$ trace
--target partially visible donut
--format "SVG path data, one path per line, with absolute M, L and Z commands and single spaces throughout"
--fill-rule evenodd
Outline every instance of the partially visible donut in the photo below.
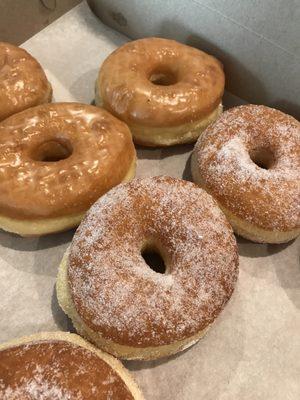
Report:
M 260 105 L 246 105 L 230 109 L 221 116 L 216 123 L 208 127 L 196 144 L 192 159 L 192 173 L 195 181 L 215 198 L 233 226 L 235 232 L 248 239 L 258 242 L 277 243 L 286 242 L 300 235 L 300 123 L 292 117 L 277 110 Z
M 131 134 L 127 126 L 103 109 L 85 104 L 73 103 L 52 103 L 34 107 L 9 117 L 0 124 L 0 228 L 25 236 L 40 235 L 65 230 L 78 225 L 87 210 L 98 198 L 119 183 L 132 179 L 135 173 L 136 155 Z
M 148 146 L 167 146 L 181 143 L 194 142 L 208 125 L 217 118 L 222 111 L 221 104 L 225 80 L 222 66 L 217 59 L 195 48 L 171 40 L 159 38 L 146 38 L 127 43 L 112 53 L 104 62 L 101 67 L 96 85 L 96 104 L 102 106 L 127 123 L 131 130 L 136 143 Z
M 231 297 L 238 275 L 238 256 L 235 238 L 229 224 L 211 196 L 190 182 L 167 177 L 155 177 L 137 180 L 116 187 L 94 204 L 74 236 L 70 250 L 65 256 L 60 266 L 56 287 L 59 303 L 72 320 L 78 332 L 104 350 L 118 357 L 128 359 L 153 359 L 173 354 L 190 346 L 199 340 L 219 314 Z M 166 271 L 163 275 L 151 269 L 141 255 L 146 250 L 154 250 L 160 253 L 165 263 Z
M 133 379 L 120 362 L 111 356 L 95 348 L 78 336 L 74 334 L 59 332 L 41 333 L 17 339 L 0 345 L 0 399 L 5 400 L 51 400 L 81 400 L 98 400 L 102 399 L 121 400 L 143 400 L 143 396 Z
M 36 59 L 23 49 L 8 43 L 0 42 L 0 121 L 12 115 L 28 108 L 51 101 L 52 95 L 52 89 L 43 69 Z

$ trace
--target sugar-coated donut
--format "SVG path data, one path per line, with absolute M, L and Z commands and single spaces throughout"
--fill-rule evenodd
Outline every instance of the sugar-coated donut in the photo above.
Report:
M 131 134 L 127 126 L 106 111 L 97 107 L 76 103 L 54 103 L 33 107 L 10 117 L 0 123 L 0 228 L 25 236 L 40 235 L 65 230 L 78 225 L 86 211 L 98 198 L 117 184 L 132 179 L 134 175 L 136 157 Z
M 204 188 L 215 198 L 233 226 L 235 232 L 248 239 L 258 242 L 277 243 L 286 242 L 300 235 L 300 124 L 296 119 L 277 110 L 265 106 L 251 105 L 246 105 L 230 109 L 221 116 L 216 123 L 208 127 L 196 144 L 192 159 L 192 172 L 195 182 Z
M 51 101 L 52 95 L 52 89 L 41 66 L 36 59 L 23 49 L 8 43 L 0 42 L 0 121 L 14 114 L 31 107 Z
M 46 399 L 57 400 L 85 399 L 94 400 L 106 399 L 117 400 L 143 400 L 143 397 L 137 385 L 129 373 L 120 362 L 113 357 L 97 349 L 75 334 L 59 332 L 41 333 L 17 339 L 0 345 L 0 399 L 7 400 L 33 399 L 40 400 Z
M 127 123 L 131 130 L 136 143 L 148 146 L 167 146 L 181 143 L 194 142 L 205 128 L 218 117 L 222 110 L 221 102 L 224 89 L 224 76 L 223 69 L 219 61 L 213 57 L 195 48 L 170 40 L 158 38 L 146 38 L 127 43 L 115 51 L 106 59 L 101 67 L 96 85 L 96 105 L 102 105 L 116 116 Z
M 231 227 L 211 196 L 190 182 L 168 177 L 155 177 L 135 180 L 130 183 L 117 186 L 95 203 L 78 229 L 60 267 L 56 286 L 59 304 L 70 317 L 79 333 L 107 352 L 124 359 L 153 359 L 173 354 L 190 346 L 199 340 L 221 311 L 231 296 L 238 276 L 238 257 L 235 239 Z M 163 275 L 151 269 L 143 259 L 142 252 L 150 249 L 160 253 L 165 263 L 166 271 Z

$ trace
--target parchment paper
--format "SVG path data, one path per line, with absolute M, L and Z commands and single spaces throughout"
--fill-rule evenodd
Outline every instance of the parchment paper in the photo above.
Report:
M 125 362 L 142 388 L 146 399 L 183 400 L 255 400 L 300 400 L 300 289 L 299 240 L 283 245 L 260 245 L 238 238 L 240 261 L 240 275 L 236 290 L 231 300 L 203 340 L 188 350 L 171 358 L 150 362 Z M 35 239 L 25 239 L 0 231 L 0 342 L 39 331 L 72 330 L 72 325 L 58 306 L 55 293 L 55 281 L 58 265 L 64 252 L 72 238 L 74 231 Z M 109 53 L 128 39 L 103 25 L 89 10 L 86 4 L 82 3 L 24 44 L 25 48 L 38 58 L 45 69 L 54 89 L 55 101 L 75 100 L 90 103 L 94 96 L 94 84 L 99 66 Z M 190 153 L 193 146 L 181 146 L 162 150 L 138 149 L 138 177 L 163 174 L 190 179 Z M 226 106 L 238 104 L 239 100 L 226 95 L 224 102 Z

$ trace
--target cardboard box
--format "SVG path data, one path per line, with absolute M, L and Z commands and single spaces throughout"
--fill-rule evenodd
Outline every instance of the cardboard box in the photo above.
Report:
M 4 0 L 0 0 L 0 41 L 6 41 L 18 45 L 28 39 L 58 18 L 72 8 L 81 2 L 81 0 Z
M 157 0 L 88 0 L 89 5 L 105 24 L 123 33 L 131 38 L 138 38 L 148 36 L 158 36 L 176 39 L 213 54 L 224 63 L 226 75 L 226 86 L 228 91 L 250 102 L 264 104 L 278 108 L 300 119 L 300 3 L 296 0 L 268 0 L 262 1 L 256 0 L 244 1 L 232 0 L 228 1 L 218 0 L 169 0 L 165 1 Z

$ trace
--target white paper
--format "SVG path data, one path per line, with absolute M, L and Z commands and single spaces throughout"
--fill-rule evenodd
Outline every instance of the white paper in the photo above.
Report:
M 149 362 L 125 362 L 142 388 L 146 399 L 157 400 L 300 400 L 300 291 L 299 240 L 283 245 L 260 245 L 238 238 L 240 261 L 240 274 L 236 290 L 230 302 L 204 338 L 189 350 L 170 358 Z M 39 331 L 70 330 L 73 326 L 58 306 L 55 291 L 55 280 L 59 263 L 64 252 L 72 238 L 74 231 L 34 239 L 25 239 L 0 231 L 0 342 Z M 75 100 L 90 103 L 94 97 L 94 84 L 99 66 L 106 56 L 116 47 L 125 42 L 126 38 L 104 26 L 92 15 L 84 2 L 28 41 L 24 45 L 43 65 L 54 88 L 55 101 Z M 165 174 L 190 179 L 189 157 L 193 146 L 187 145 L 164 149 L 138 149 L 138 177 Z M 240 103 L 238 99 L 225 95 L 225 106 Z

